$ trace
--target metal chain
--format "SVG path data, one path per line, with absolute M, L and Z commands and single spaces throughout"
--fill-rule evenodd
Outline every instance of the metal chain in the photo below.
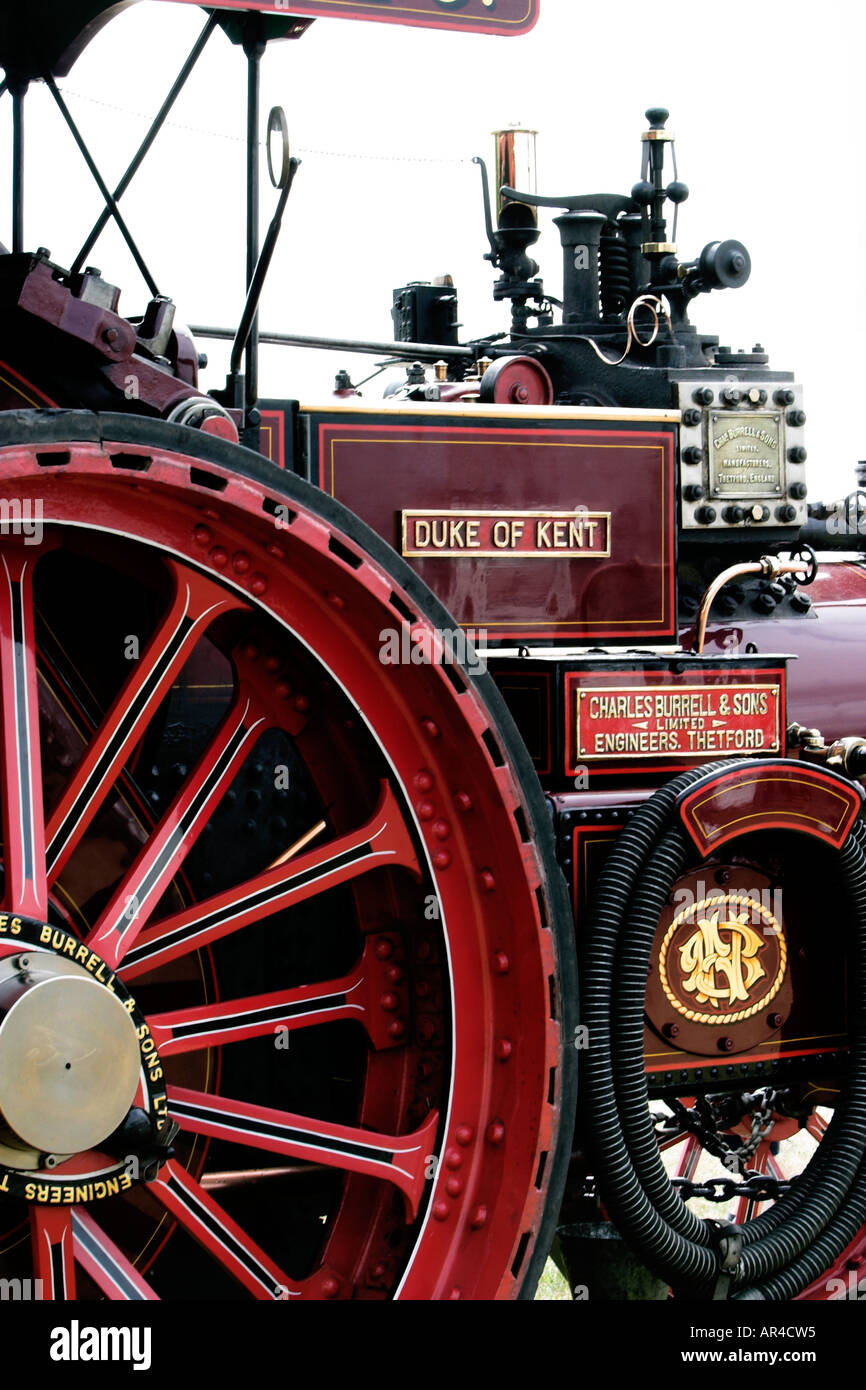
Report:
M 756 1202 L 776 1201 L 790 1190 L 798 1179 L 780 1180 L 754 1171 L 748 1172 L 740 1182 L 730 1178 L 710 1179 L 702 1183 L 696 1183 L 684 1178 L 671 1178 L 672 1184 L 679 1192 L 684 1201 L 695 1197 L 716 1203 L 729 1202 L 733 1200 L 746 1199 Z

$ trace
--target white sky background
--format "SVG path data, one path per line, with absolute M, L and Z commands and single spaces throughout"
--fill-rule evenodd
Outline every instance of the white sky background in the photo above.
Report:
M 691 318 L 735 349 L 762 342 L 775 368 L 795 370 L 805 389 L 811 496 L 829 499 L 850 489 L 855 461 L 866 453 L 863 423 L 866 254 L 861 67 L 865 26 L 861 7 L 846 0 L 756 0 L 742 8 L 682 0 L 652 10 L 641 0 L 598 5 L 577 0 L 541 0 L 541 18 L 530 35 L 507 39 L 319 18 L 300 41 L 272 44 L 263 63 L 263 121 L 272 103 L 286 107 L 294 152 L 302 158 L 262 308 L 263 327 L 319 335 L 391 339 L 391 289 L 409 280 L 453 274 L 466 336 L 506 329 L 509 308 L 493 304 L 475 153 L 492 162 L 491 130 L 515 122 L 537 129 L 540 192 L 628 192 L 639 175 L 644 109 L 653 104 L 670 108 L 680 175 L 692 193 L 680 210 L 678 254 L 691 260 L 708 241 L 736 236 L 750 249 L 753 275 L 745 288 L 700 297 Z M 242 53 L 218 32 L 121 206 L 162 291 L 175 298 L 184 321 L 235 325 L 244 300 L 245 66 Z M 144 0 L 103 29 L 61 86 L 108 183 L 116 183 L 204 21 L 201 10 Z M 101 208 L 100 198 L 46 90 L 36 86 L 27 102 L 26 242 L 49 247 L 57 262 L 68 265 Z M 320 400 L 330 395 L 335 368 L 346 365 L 356 380 L 375 368 L 373 358 L 263 348 L 261 394 Z M 122 312 L 141 312 L 147 293 L 119 237 L 110 227 L 90 258 L 123 290 Z M 537 255 L 548 292 L 560 294 L 562 253 L 546 213 Z M 10 188 L 11 101 L 0 101 L 0 188 Z M 212 360 L 204 385 L 222 385 L 228 350 L 202 341 Z M 265 178 L 262 234 L 276 199 Z M 8 196 L 0 240 L 10 240 Z

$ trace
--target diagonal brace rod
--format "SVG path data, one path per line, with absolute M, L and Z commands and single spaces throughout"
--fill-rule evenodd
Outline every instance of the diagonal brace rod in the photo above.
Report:
M 47 74 L 44 80 L 62 115 L 105 201 L 107 208 L 114 219 L 153 297 L 159 297 L 159 290 L 110 191 L 104 181 L 82 136 L 61 95 L 51 74 Z
M 137 173 L 189 78 L 218 22 L 217 13 L 213 12 L 210 16 L 134 157 L 113 193 L 115 203 L 119 202 Z M 76 257 L 71 267 L 72 273 L 79 272 L 112 215 L 111 207 L 105 207 Z

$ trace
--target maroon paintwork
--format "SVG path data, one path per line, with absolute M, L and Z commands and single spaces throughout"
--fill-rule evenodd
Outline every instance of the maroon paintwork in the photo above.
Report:
M 539 0 L 418 0 L 410 0 L 406 3 L 393 3 L 389 0 L 299 0 L 293 0 L 291 6 L 278 6 L 270 0 L 220 0 L 218 8 L 222 10 L 257 11 L 273 14 L 289 8 L 292 15 L 332 17 L 354 20 L 370 20 L 407 25 L 508 35 L 526 32 L 535 24 L 538 16 Z M 173 3 L 197 4 L 200 0 L 172 0 Z
M 607 428 L 604 421 L 564 425 L 562 418 L 545 425 L 535 419 L 468 424 L 465 415 L 427 420 L 389 416 L 386 408 L 377 420 L 368 412 L 310 413 L 311 476 L 326 491 L 363 518 L 419 572 L 461 626 L 483 631 L 489 640 L 658 641 L 673 635 L 674 527 L 672 508 L 672 432 L 658 427 Z M 448 548 L 446 555 L 418 554 L 412 542 L 414 517 L 406 518 L 408 544 L 404 539 L 404 513 L 427 512 L 469 520 L 480 508 L 512 521 L 520 513 L 527 519 L 524 537 L 495 554 Z M 575 515 L 585 509 L 587 515 L 609 514 L 609 525 L 592 535 L 610 538 L 609 557 L 592 542 L 579 557 L 572 550 L 548 555 L 525 550 L 525 534 L 540 524 L 538 514 Z
M 731 840 L 757 830 L 782 829 L 808 834 L 824 841 L 838 850 L 844 842 L 863 803 L 863 792 L 854 784 L 803 762 L 762 760 L 754 761 L 703 780 L 682 798 L 679 805 L 680 817 L 687 832 L 701 854 L 707 856 Z
M 819 728 L 826 740 L 866 732 L 866 644 L 863 639 L 866 604 L 866 569 L 862 562 L 822 558 L 816 580 L 807 591 L 814 605 L 806 617 L 788 616 L 733 624 L 716 622 L 707 628 L 706 653 L 723 652 L 729 655 L 742 652 L 751 642 L 760 654 L 787 653 L 799 656 L 788 665 L 788 717 L 804 725 Z M 682 640 L 687 651 L 693 646 L 694 628 L 682 631 Z

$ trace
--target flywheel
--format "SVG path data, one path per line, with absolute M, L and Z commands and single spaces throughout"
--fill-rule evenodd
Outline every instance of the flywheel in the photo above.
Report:
M 572 1137 L 576 988 L 570 911 L 534 769 L 487 674 L 428 590 L 389 548 L 328 496 L 236 445 L 158 421 L 65 410 L 0 414 L 0 692 L 2 696 L 3 903 L 0 923 L 0 1274 L 42 1280 L 43 1298 L 476 1299 L 531 1297 L 552 1236 Z

